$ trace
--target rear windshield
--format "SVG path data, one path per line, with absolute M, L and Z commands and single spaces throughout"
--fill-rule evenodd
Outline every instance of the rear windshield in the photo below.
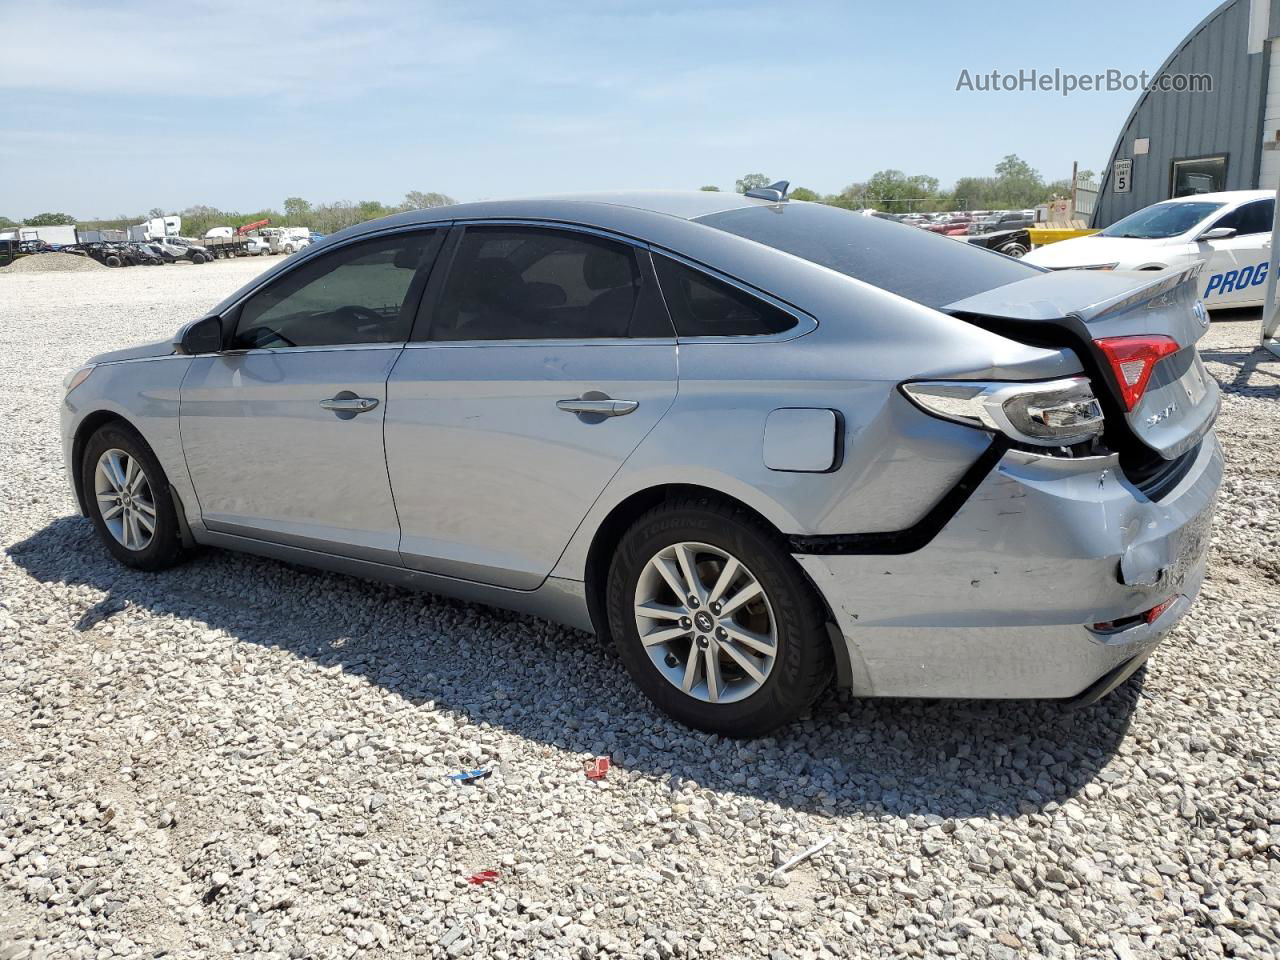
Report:
M 1161 203 L 1140 210 L 1120 220 L 1102 231 L 1102 236 L 1139 239 L 1165 239 L 1174 237 L 1186 232 L 1224 204 L 1200 200 L 1200 202 Z
M 991 289 L 1025 279 L 1040 272 L 1039 268 L 970 244 L 913 227 L 820 204 L 791 201 L 783 204 L 740 208 L 700 217 L 698 222 L 749 239 L 824 266 L 926 306 L 937 308 Z

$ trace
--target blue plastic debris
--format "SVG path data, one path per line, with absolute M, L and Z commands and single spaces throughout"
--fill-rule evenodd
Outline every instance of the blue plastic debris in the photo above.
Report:
M 448 775 L 448 779 L 452 780 L 458 783 L 471 783 L 489 777 L 492 771 L 487 768 L 480 768 L 460 772 Z

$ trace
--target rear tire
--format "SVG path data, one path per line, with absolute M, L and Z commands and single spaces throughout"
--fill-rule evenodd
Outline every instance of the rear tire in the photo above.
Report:
M 173 566 L 182 559 L 184 552 L 175 504 L 167 478 L 154 454 L 139 434 L 129 426 L 118 422 L 104 425 L 86 443 L 80 467 L 82 488 L 90 518 L 100 538 L 115 558 L 128 566 L 147 571 L 157 571 Z
M 831 681 L 833 660 L 822 603 L 777 534 L 740 508 L 709 497 L 666 502 L 640 517 L 622 537 L 611 563 L 605 599 L 609 625 L 621 658 L 636 683 L 655 705 L 684 725 L 731 737 L 756 737 L 796 719 L 810 707 Z M 752 600 L 735 605 L 738 594 L 751 594 Z M 721 586 L 722 574 L 734 564 L 729 579 Z M 678 596 L 673 585 L 684 586 L 686 595 Z M 691 588 L 685 570 L 696 580 Z

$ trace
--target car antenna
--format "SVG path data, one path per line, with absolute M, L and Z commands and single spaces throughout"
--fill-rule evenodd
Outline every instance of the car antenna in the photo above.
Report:
M 777 202 L 785 201 L 787 192 L 789 188 L 789 181 L 778 181 L 766 187 L 753 189 L 745 191 L 745 196 L 749 197 Z

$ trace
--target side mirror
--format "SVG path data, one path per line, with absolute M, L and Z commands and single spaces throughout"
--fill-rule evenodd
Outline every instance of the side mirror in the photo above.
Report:
M 183 354 L 194 355 L 216 353 L 223 349 L 223 333 L 220 317 L 212 316 L 195 321 L 184 328 L 179 336 L 178 347 Z
M 1204 241 L 1226 239 L 1235 236 L 1237 232 L 1236 228 L 1220 227 L 1207 230 L 1196 239 L 1199 241 Z

